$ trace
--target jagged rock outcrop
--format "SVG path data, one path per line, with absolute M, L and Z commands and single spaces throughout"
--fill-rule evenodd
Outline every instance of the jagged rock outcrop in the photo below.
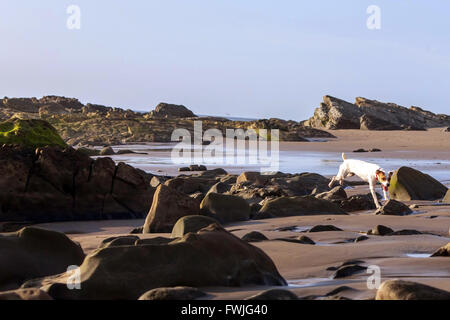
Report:
M 423 130 L 427 128 L 450 126 L 450 116 L 439 114 L 435 114 L 417 107 L 406 108 L 393 103 L 385 103 L 360 97 L 357 97 L 354 104 L 348 102 L 331 96 L 324 96 L 323 102 L 315 111 L 313 117 L 305 121 L 303 125 L 315 128 L 336 129 L 355 129 L 378 130 Z
M 95 219 L 126 218 L 143 218 L 149 210 L 152 201 L 154 190 L 149 183 L 151 176 L 143 171 L 121 163 L 117 165 L 109 158 L 101 158 L 94 160 L 83 153 L 72 148 L 48 147 L 39 148 L 35 150 L 21 146 L 5 145 L 0 147 L 0 204 L 0 221 L 25 221 L 40 222 Z

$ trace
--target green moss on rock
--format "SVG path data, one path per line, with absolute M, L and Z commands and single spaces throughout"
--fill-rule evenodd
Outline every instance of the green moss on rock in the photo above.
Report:
M 56 146 L 65 147 L 67 146 L 54 127 L 44 120 L 32 119 L 29 120 L 15 119 L 2 122 L 0 122 L 0 144 L 16 144 L 34 148 L 48 146 Z

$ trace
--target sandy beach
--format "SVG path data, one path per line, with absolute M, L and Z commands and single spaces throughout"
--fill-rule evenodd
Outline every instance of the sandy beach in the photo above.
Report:
M 431 201 L 409 201 L 407 205 L 416 204 L 413 214 L 406 216 L 386 216 L 374 215 L 374 210 L 356 212 L 341 216 L 308 216 L 279 218 L 242 222 L 226 225 L 227 229 L 236 236 L 241 237 L 251 231 L 260 231 L 270 240 L 252 243 L 263 250 L 274 262 L 280 273 L 287 281 L 289 285 L 285 288 L 294 292 L 301 298 L 313 295 L 324 297 L 333 290 L 342 287 L 338 296 L 353 299 L 374 299 L 377 290 L 367 288 L 367 280 L 370 274 L 363 272 L 340 279 L 332 279 L 334 272 L 326 268 L 337 267 L 350 260 L 359 260 L 359 264 L 364 267 L 375 266 L 380 267 L 382 280 L 397 279 L 409 280 L 434 286 L 446 290 L 450 290 L 450 260 L 446 257 L 428 257 L 436 250 L 450 242 L 450 206 Z M 438 129 L 432 129 L 428 131 L 405 132 L 401 131 L 391 132 L 345 130 L 331 131 L 338 138 L 327 142 L 313 142 L 281 143 L 281 150 L 289 151 L 320 152 L 346 152 L 352 155 L 351 151 L 358 148 L 380 148 L 383 152 L 373 153 L 357 153 L 358 158 L 393 158 L 423 160 L 432 160 L 440 170 L 449 174 L 447 178 L 441 180 L 448 185 L 450 180 L 450 166 L 438 162 L 450 159 L 450 134 Z M 92 252 L 107 237 L 128 234 L 134 227 L 143 226 L 144 220 L 123 220 L 51 223 L 37 225 L 42 228 L 64 232 L 72 239 L 80 243 L 86 253 Z M 244 299 L 270 287 L 214 287 L 200 288 L 209 295 L 204 299 Z M 419 231 L 423 234 L 411 235 L 381 236 L 367 235 L 367 231 L 378 225 L 388 226 L 395 231 L 407 229 Z M 332 225 L 344 230 L 312 233 L 306 231 L 317 225 Z M 305 234 L 314 241 L 315 245 L 302 244 L 286 241 Z M 358 186 L 347 190 L 348 195 L 368 193 L 368 186 Z M 169 233 L 138 235 L 142 238 L 169 237 Z M 368 237 L 366 241 L 354 242 L 355 238 L 363 235 Z M 293 227 L 285 231 L 279 231 L 285 227 Z

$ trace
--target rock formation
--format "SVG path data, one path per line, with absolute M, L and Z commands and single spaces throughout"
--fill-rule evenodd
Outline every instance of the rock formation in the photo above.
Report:
M 323 102 L 315 111 L 313 117 L 305 121 L 303 125 L 315 128 L 326 129 L 354 129 L 377 130 L 424 130 L 428 128 L 450 126 L 450 115 L 435 114 L 417 107 L 406 108 L 393 103 L 385 103 L 360 97 L 357 97 L 354 104 L 348 102 L 331 96 L 324 96 Z

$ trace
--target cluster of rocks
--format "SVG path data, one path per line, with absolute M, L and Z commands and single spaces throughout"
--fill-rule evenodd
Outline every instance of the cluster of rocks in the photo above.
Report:
M 172 133 L 175 128 L 188 130 L 193 135 L 194 125 L 193 120 L 201 120 L 204 131 L 211 129 L 218 129 L 225 135 L 227 129 L 254 129 L 258 133 L 260 129 L 278 129 L 280 133 L 280 140 L 287 141 L 305 141 L 309 138 L 335 138 L 332 134 L 322 130 L 306 127 L 299 122 L 276 119 L 266 119 L 251 121 L 232 121 L 226 118 L 212 117 L 198 117 L 190 110 L 182 105 L 163 103 L 158 104 L 154 110 L 147 113 L 136 112 L 132 110 L 87 103 L 86 106 L 76 99 L 56 96 L 46 96 L 40 99 L 34 98 L 5 98 L 0 101 L 0 120 L 7 120 L 12 118 L 27 119 L 43 119 L 49 121 L 58 131 L 67 144 L 86 146 L 115 145 L 140 142 L 170 142 L 172 138 Z
M 270 258 L 261 250 L 234 236 L 215 222 L 204 227 L 190 231 L 172 238 L 141 239 L 125 236 L 105 239 L 98 249 L 85 256 L 80 246 L 61 233 L 31 227 L 27 227 L 15 233 L 0 234 L 0 257 L 4 263 L 0 272 L 0 290 L 21 289 L 0 294 L 0 298 L 59 299 L 79 300 L 92 299 L 166 299 L 189 296 L 195 298 L 202 294 L 195 287 L 256 285 L 277 286 L 287 285 Z M 80 277 L 79 289 L 72 291 L 68 285 L 76 271 Z M 79 265 L 79 269 L 70 270 L 66 268 Z
M 315 128 L 336 129 L 388 130 L 425 130 L 428 128 L 450 126 L 450 116 L 441 114 L 435 114 L 417 107 L 406 108 L 393 103 L 385 103 L 360 97 L 356 98 L 355 103 L 351 103 L 331 96 L 324 96 L 323 102 L 315 111 L 313 117 L 305 121 L 303 125 Z

